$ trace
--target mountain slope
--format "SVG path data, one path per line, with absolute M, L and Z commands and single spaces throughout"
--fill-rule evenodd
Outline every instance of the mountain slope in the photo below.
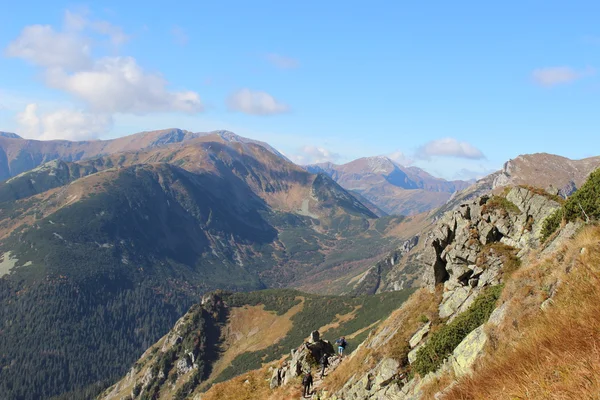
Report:
M 409 215 L 430 210 L 444 203 L 455 192 L 466 188 L 471 183 L 463 181 L 447 181 L 434 177 L 417 167 L 402 167 L 385 156 L 361 158 L 343 165 L 338 165 L 327 163 L 306 166 L 308 171 L 326 173 L 347 190 L 354 191 L 365 197 L 387 213 Z
M 177 399 L 188 398 L 209 388 L 212 383 L 226 380 L 267 363 L 278 360 L 300 344 L 313 330 L 319 330 L 324 338 L 330 342 L 345 334 L 349 342 L 349 349 L 353 349 L 393 310 L 399 307 L 413 291 L 407 291 L 355 298 L 345 297 L 317 296 L 289 290 L 268 290 L 242 294 L 218 293 L 205 296 L 200 304 L 194 305 L 187 314 L 178 321 L 172 330 L 155 344 L 136 362 L 128 375 L 104 393 L 102 399 L 117 399 L 130 395 L 134 398 L 144 398 Z
M 122 374 L 140 353 L 164 334 L 201 294 L 214 289 L 247 290 L 303 284 L 303 288 L 323 282 L 321 275 L 338 267 L 335 277 L 362 269 L 361 260 L 380 256 L 400 240 L 387 234 L 397 226 L 398 218 L 380 219 L 326 175 L 313 175 L 254 143 L 227 142 L 216 134 L 145 150 L 128 152 L 75 162 L 54 161 L 0 184 L 0 254 L 0 330 L 4 336 L 0 344 L 0 388 L 7 398 L 45 398 L 64 393 L 67 398 L 89 398 L 90 383 L 99 387 Z

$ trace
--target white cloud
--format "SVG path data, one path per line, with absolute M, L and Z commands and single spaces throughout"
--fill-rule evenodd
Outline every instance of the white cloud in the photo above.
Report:
M 20 132 L 22 137 L 33 138 L 37 138 L 40 134 L 40 120 L 37 114 L 38 107 L 37 104 L 28 104 L 23 112 L 17 114 L 16 117 L 17 122 L 21 128 Z
M 270 53 L 265 56 L 267 60 L 273 65 L 281 69 L 293 69 L 299 67 L 299 60 L 289 57 L 273 53 Z
M 181 46 L 183 46 L 187 44 L 189 40 L 189 38 L 185 31 L 179 26 L 174 26 L 171 31 L 171 34 L 175 43 Z
M 532 73 L 533 80 L 539 85 L 547 87 L 570 83 L 582 78 L 595 74 L 595 70 L 591 67 L 581 70 L 576 70 L 570 67 L 562 66 L 564 67 L 549 67 L 536 69 Z
M 412 158 L 407 156 L 406 154 L 399 150 L 396 151 L 387 155 L 388 158 L 397 163 L 403 166 L 407 166 L 411 165 L 414 161 Z
M 253 115 L 270 115 L 284 113 L 289 111 L 289 106 L 276 100 L 272 95 L 262 91 L 255 91 L 245 88 L 234 93 L 228 98 L 227 103 L 230 110 L 236 111 Z
M 434 140 L 429 142 L 417 149 L 416 157 L 423 159 L 428 159 L 433 156 L 438 156 L 453 157 L 471 159 L 481 159 L 485 158 L 484 154 L 478 149 L 472 145 L 466 142 L 461 142 L 454 138 L 444 138 L 442 139 Z
M 96 139 L 110 128 L 112 124 L 112 118 L 106 114 L 94 114 L 68 109 L 61 109 L 38 115 L 38 106 L 36 103 L 27 105 L 25 111 L 17 115 L 17 121 L 21 129 L 22 136 L 28 138 L 42 140 L 49 140 L 60 139 L 77 141 L 82 140 Z
M 341 156 L 337 153 L 331 151 L 322 147 L 314 146 L 310 145 L 306 145 L 296 151 L 295 154 L 290 155 L 289 158 L 294 162 L 299 165 L 305 165 L 318 163 L 331 162 L 335 162 L 340 159 Z
M 92 20 L 85 15 L 66 11 L 64 21 L 64 32 L 57 32 L 50 26 L 36 25 L 25 27 L 20 36 L 7 47 L 6 54 L 11 57 L 18 57 L 45 69 L 46 85 L 70 94 L 87 105 L 96 113 L 131 113 L 142 114 L 152 112 L 166 112 L 179 111 L 196 114 L 204 109 L 199 94 L 192 91 L 169 91 L 168 82 L 159 74 L 147 72 L 131 57 L 120 57 L 112 56 L 93 59 L 91 49 L 92 37 L 84 34 L 92 32 L 108 38 L 113 45 L 118 46 L 130 38 L 118 27 L 106 21 Z
M 172 92 L 167 89 L 167 82 L 159 75 L 145 72 L 132 57 L 106 57 L 96 61 L 92 68 L 69 73 L 59 69 L 48 70 L 47 79 L 48 84 L 52 87 L 63 90 L 84 101 L 94 110 L 99 112 L 124 113 L 136 113 L 140 114 L 159 111 L 181 111 L 191 113 L 203 111 L 203 106 L 199 95 L 195 92 L 190 91 Z
M 64 68 L 70 70 L 75 70 L 85 68 L 91 63 L 90 54 L 91 51 L 89 41 L 75 34 L 60 32 L 56 32 L 51 26 L 45 25 L 34 25 L 25 27 L 18 38 L 9 44 L 6 50 L 6 55 L 9 57 L 21 58 L 35 65 L 51 68 Z

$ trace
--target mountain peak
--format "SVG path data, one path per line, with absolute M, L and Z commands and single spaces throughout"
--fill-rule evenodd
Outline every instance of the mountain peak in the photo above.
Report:
M 17 139 L 23 139 L 22 137 L 14 133 L 8 132 L 6 132 L 0 131 L 0 137 L 3 137 Z

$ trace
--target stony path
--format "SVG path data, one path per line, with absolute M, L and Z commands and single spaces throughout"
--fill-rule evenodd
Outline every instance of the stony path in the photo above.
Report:
M 321 368 L 319 367 L 315 372 L 313 379 L 312 396 L 308 397 L 300 397 L 300 399 L 318 399 L 317 394 L 320 390 L 320 388 L 325 380 L 326 380 L 328 375 L 332 373 L 340 364 L 342 360 L 337 356 L 333 356 L 335 357 L 331 359 L 329 367 L 325 371 L 325 376 L 322 380 L 320 376 Z

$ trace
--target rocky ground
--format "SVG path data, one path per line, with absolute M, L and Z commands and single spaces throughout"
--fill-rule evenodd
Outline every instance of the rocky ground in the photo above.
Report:
M 578 227 L 573 224 L 564 227 L 561 234 L 543 245 L 540 240 L 543 221 L 560 206 L 559 199 L 548 193 L 516 186 L 499 196 L 482 196 L 461 205 L 457 210 L 446 213 L 437 222 L 434 229 L 423 239 L 423 249 L 418 253 L 419 260 L 427 265 L 423 280 L 432 292 L 437 288 L 443 288 L 437 311 L 435 331 L 450 323 L 467 310 L 488 289 L 503 284 L 508 275 L 520 266 L 521 262 L 534 253 L 538 256 L 550 254 L 558 244 L 574 234 Z M 314 398 L 334 400 L 367 399 L 422 399 L 424 387 L 444 375 L 451 376 L 456 379 L 469 373 L 490 339 L 486 332 L 490 327 L 499 325 L 505 317 L 506 304 L 499 304 L 491 313 L 486 323 L 471 331 L 442 363 L 438 369 L 423 376 L 406 373 L 411 370 L 395 357 L 382 357 L 374 361 L 370 355 L 358 363 L 375 365 L 365 373 L 356 373 L 348 379 L 341 389 L 331 392 L 321 389 L 327 386 L 327 379 L 315 382 Z M 414 364 L 420 348 L 427 344 L 434 326 L 432 321 L 422 321 L 408 341 L 408 364 Z M 360 346 L 378 351 L 385 348 L 399 330 L 398 326 L 384 325 Z M 296 351 L 292 355 L 292 365 L 299 365 L 298 354 L 309 354 Z M 365 352 L 355 351 L 349 358 L 364 357 Z M 439 398 L 444 394 L 440 391 L 435 398 Z M 332 374 L 336 366 L 330 369 Z

